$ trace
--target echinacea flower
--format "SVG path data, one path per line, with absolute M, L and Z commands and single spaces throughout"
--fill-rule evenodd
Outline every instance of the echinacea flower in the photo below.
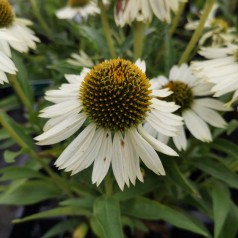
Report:
M 207 18 L 204 26 L 205 32 L 201 37 L 199 41 L 200 46 L 201 45 L 205 45 L 203 44 L 207 43 L 208 39 L 211 39 L 212 41 L 211 45 L 214 46 L 224 45 L 225 44 L 230 43 L 238 39 L 236 35 L 234 34 L 236 30 L 235 27 L 230 27 L 227 21 L 220 17 L 216 17 L 216 13 L 219 7 L 219 6 L 216 2 L 213 6 L 211 11 Z M 198 27 L 199 21 L 200 20 L 197 20 L 193 21 L 189 20 L 185 27 L 188 30 L 194 30 Z
M 57 167 L 66 171 L 72 171 L 72 175 L 77 173 L 87 168 L 93 163 L 92 182 L 99 185 L 106 175 L 111 163 L 113 173 L 120 188 L 123 190 L 125 183 L 129 186 L 129 183 L 135 184 L 136 178 L 143 182 L 143 178 L 140 168 L 139 157 L 143 161 L 146 166 L 158 175 L 166 175 L 159 157 L 155 150 L 173 156 L 177 156 L 176 152 L 166 145 L 160 142 L 148 134 L 142 127 L 142 123 L 147 122 L 157 131 L 168 136 L 175 136 L 177 131 L 176 126 L 181 124 L 182 118 L 171 113 L 179 108 L 172 102 L 161 101 L 157 97 L 162 98 L 171 94 L 168 89 L 156 90 L 151 90 L 149 81 L 145 74 L 145 63 L 140 61 L 135 64 L 127 60 L 121 59 L 112 59 L 114 60 L 105 61 L 95 66 L 90 70 L 85 68 L 80 75 L 65 75 L 68 83 L 61 86 L 59 90 L 53 90 L 46 92 L 46 99 L 54 103 L 54 105 L 47 107 L 41 112 L 40 116 L 46 118 L 50 118 L 44 128 L 44 133 L 35 138 L 40 145 L 47 145 L 56 143 L 66 139 L 78 131 L 87 120 L 86 126 L 63 152 L 55 163 Z
M 0 32 L 5 34 L 9 36 L 9 38 L 13 38 L 18 40 L 16 41 L 12 40 L 2 39 L 0 42 L 0 50 L 10 57 L 11 55 L 10 46 L 16 50 L 22 53 L 24 53 L 28 52 L 29 48 L 34 49 L 36 48 L 36 42 L 39 42 L 39 40 L 35 35 L 34 33 L 28 26 L 32 24 L 32 22 L 26 19 L 20 18 L 15 17 L 15 15 L 10 4 L 9 4 L 8 0 L 1 0 L 0 3 Z
M 173 66 L 170 71 L 169 78 L 163 77 L 165 76 L 160 76 L 149 81 L 152 85 L 152 89 L 160 89 L 162 88 L 171 90 L 173 93 L 168 97 L 164 98 L 164 100 L 175 103 L 180 106 L 176 113 L 182 116 L 186 127 L 194 137 L 201 141 L 208 142 L 212 141 L 212 137 L 208 124 L 209 124 L 215 127 L 222 128 L 226 127 L 226 122 L 224 120 L 215 110 L 224 111 L 228 110 L 223 104 L 223 103 L 216 99 L 210 97 L 211 94 L 210 89 L 211 85 L 207 83 L 201 81 L 197 78 L 193 76 L 188 64 L 184 64 L 180 66 Z M 177 137 L 173 137 L 173 141 L 176 146 L 179 150 L 185 150 L 187 146 L 187 140 L 185 132 L 185 127 L 182 125 L 178 127 L 180 133 Z M 162 138 L 153 131 L 151 127 L 147 122 L 144 126 L 147 131 L 155 137 Z M 168 138 L 163 137 L 163 141 Z
M 203 61 L 198 61 L 192 62 L 192 69 L 195 74 L 200 77 L 208 81 L 214 85 L 211 90 L 214 94 L 214 96 L 218 97 L 228 93 L 235 92 L 232 99 L 230 103 L 237 99 L 238 83 L 238 46 L 231 44 L 224 47 L 217 48 L 213 47 L 206 47 L 208 48 L 203 47 L 198 53 L 207 59 Z
M 8 82 L 8 80 L 6 74 L 7 73 L 12 74 L 16 74 L 17 69 L 16 68 L 14 62 L 6 55 L 0 51 L 0 84 L 3 84 L 4 82 Z
M 115 21 L 118 26 L 122 27 L 127 24 L 132 24 L 132 22 L 137 21 L 147 23 L 152 21 L 152 20 L 154 14 L 159 20 L 164 21 L 169 23 L 171 22 L 171 18 L 170 11 L 177 12 L 179 5 L 180 2 L 184 2 L 187 0 L 131 0 L 117 0 L 115 6 L 114 11 L 114 15 Z
M 78 16 L 81 18 L 87 19 L 89 15 L 95 15 L 100 13 L 100 10 L 97 4 L 97 0 L 68 0 L 68 2 L 66 6 L 60 9 L 56 12 L 56 16 L 60 19 L 72 19 Z M 103 0 L 104 4 L 107 4 L 107 0 Z

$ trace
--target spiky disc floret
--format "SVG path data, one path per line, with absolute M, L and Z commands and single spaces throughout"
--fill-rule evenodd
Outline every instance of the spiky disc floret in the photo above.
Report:
M 90 0 L 68 0 L 68 5 L 72 7 L 82 7 L 88 4 Z
M 0 0 L 0 28 L 7 27 L 11 25 L 14 19 L 14 14 L 12 10 L 12 8 L 8 1 L 6 0 Z
M 174 93 L 172 94 L 166 98 L 165 99 L 165 100 L 170 102 L 172 101 L 181 107 L 178 110 L 179 113 L 185 110 L 186 109 L 190 108 L 194 99 L 194 96 L 192 91 L 190 87 L 185 83 L 181 81 L 177 80 L 178 81 L 170 81 L 163 87 L 168 88 Z
M 149 105 L 151 104 L 151 95 L 150 97 L 151 90 L 149 90 L 150 84 L 148 79 L 144 73 L 134 64 L 128 60 L 120 59 L 115 59 L 106 61 L 95 66 L 86 76 L 80 88 L 80 95 L 85 113 L 88 115 L 89 119 L 96 123 L 99 127 L 103 127 L 112 131 L 124 131 L 129 128 L 134 127 L 143 122 L 149 109 Z

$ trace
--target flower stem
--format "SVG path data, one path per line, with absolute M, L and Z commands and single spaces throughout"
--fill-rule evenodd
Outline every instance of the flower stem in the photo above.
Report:
M 113 182 L 110 172 L 108 172 L 107 176 L 106 174 L 105 183 L 105 193 L 107 197 L 112 196 L 113 192 Z
M 115 49 L 113 44 L 113 40 L 110 31 L 110 27 L 109 22 L 107 16 L 106 10 L 102 0 L 98 0 L 98 5 L 100 9 L 101 13 L 100 16 L 101 16 L 101 20 L 103 29 L 107 42 L 110 54 L 112 58 L 116 58 L 116 54 Z
M 21 85 L 20 84 L 15 75 L 11 74 L 8 74 L 8 78 L 9 82 L 11 85 L 15 90 L 23 104 L 26 108 L 27 110 L 30 114 L 34 112 L 33 111 L 32 105 L 30 101 L 27 97 L 22 89 Z
M 73 197 L 73 195 L 71 192 L 59 176 L 55 173 L 53 171 L 49 166 L 49 165 L 42 160 L 33 149 L 29 147 L 27 143 L 22 139 L 20 135 L 19 136 L 12 126 L 9 124 L 8 120 L 9 121 L 6 114 L 1 109 L 0 111 L 0 122 L 5 129 L 9 134 L 15 141 L 18 145 L 27 150 L 31 157 L 41 164 L 41 165 L 48 174 L 59 188 L 65 192 L 69 197 Z
M 181 2 L 179 6 L 179 8 L 176 14 L 175 18 L 174 18 L 169 31 L 169 36 L 171 37 L 174 33 L 177 28 L 178 25 L 181 17 L 182 15 L 187 2 Z
M 52 33 L 50 29 L 44 19 L 41 15 L 39 8 L 37 4 L 36 0 L 30 0 L 31 6 L 32 6 L 32 10 L 35 16 L 38 20 L 41 25 L 41 26 L 49 38 L 52 39 L 53 37 Z
M 204 9 L 203 13 L 198 26 L 195 31 L 188 45 L 180 59 L 179 64 L 180 66 L 183 62 L 184 64 L 188 59 L 191 52 L 194 48 L 194 47 L 197 43 L 202 33 L 205 23 L 210 12 L 215 1 L 216 0 L 207 0 Z
M 134 60 L 138 60 L 136 59 L 141 58 L 143 50 L 144 31 L 144 23 L 142 22 L 135 21 L 134 24 L 133 33 L 134 31 Z

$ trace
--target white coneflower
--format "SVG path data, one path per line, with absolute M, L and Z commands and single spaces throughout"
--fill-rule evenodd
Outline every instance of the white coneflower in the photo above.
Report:
M 236 31 L 235 27 L 231 28 L 225 20 L 219 17 L 216 17 L 216 12 L 219 7 L 220 6 L 216 3 L 215 3 L 205 23 L 204 28 L 205 29 L 206 29 L 205 33 L 202 35 L 199 41 L 199 45 L 203 45 L 210 39 L 212 40 L 211 44 L 213 47 L 230 43 L 235 41 L 238 40 L 238 38 L 235 33 Z M 193 21 L 189 20 L 189 22 L 184 27 L 188 30 L 195 30 L 198 26 L 199 22 L 198 20 Z
M 197 76 L 205 79 L 214 84 L 211 91 L 215 93 L 214 96 L 218 97 L 231 92 L 235 92 L 231 103 L 237 98 L 238 82 L 238 46 L 231 44 L 227 46 L 220 48 L 201 48 L 199 53 L 203 56 L 209 60 L 192 62 L 192 68 L 194 72 Z
M 34 49 L 36 48 L 36 42 L 39 42 L 39 40 L 35 35 L 34 33 L 28 26 L 32 24 L 32 22 L 28 20 L 20 18 L 15 17 L 15 15 L 13 11 L 11 6 L 7 0 L 1 0 L 0 3 L 0 32 L 1 32 L 9 36 L 9 38 L 14 38 L 18 41 L 4 39 L 6 40 L 0 40 L 0 48 L 4 53 L 10 57 L 11 55 L 10 46 L 16 50 L 23 53 L 28 52 L 29 48 Z
M 56 166 L 67 171 L 72 171 L 72 175 L 77 173 L 85 169 L 94 163 L 92 175 L 92 182 L 99 185 L 106 175 L 111 163 L 114 175 L 120 188 L 123 189 L 125 182 L 129 187 L 129 183 L 135 184 L 136 178 L 143 182 L 143 178 L 140 168 L 139 157 L 143 161 L 146 166 L 158 175 L 166 175 L 159 157 L 155 150 L 173 156 L 177 154 L 169 147 L 152 137 L 143 129 L 142 124 L 147 121 L 155 130 L 169 136 L 175 136 L 177 131 L 176 126 L 181 124 L 182 118 L 171 113 L 179 108 L 172 102 L 168 102 L 157 99 L 157 97 L 162 98 L 171 94 L 167 89 L 157 90 L 150 90 L 150 84 L 148 79 L 145 74 L 145 63 L 140 61 L 135 64 L 127 60 L 121 59 L 112 59 L 114 60 L 105 61 L 95 66 L 90 70 L 85 68 L 80 75 L 66 75 L 68 83 L 61 86 L 59 90 L 51 90 L 46 93 L 46 99 L 56 104 L 44 109 L 40 115 L 41 117 L 50 118 L 44 128 L 44 133 L 35 138 L 40 145 L 45 145 L 57 143 L 66 139 L 78 131 L 87 119 L 86 128 L 78 134 L 78 135 L 64 151 L 56 162 Z
M 207 142 L 212 141 L 211 133 L 207 123 L 215 127 L 222 128 L 226 126 L 226 122 L 224 120 L 215 110 L 225 111 L 228 110 L 221 102 L 208 96 L 211 94 L 210 89 L 210 84 L 202 82 L 197 78 L 193 76 L 189 67 L 185 64 L 178 66 L 173 66 L 170 72 L 168 80 L 165 76 L 160 76 L 154 79 L 150 80 L 152 85 L 152 89 L 158 89 L 165 88 L 170 90 L 174 93 L 163 99 L 170 102 L 174 102 L 181 107 L 176 112 L 183 117 L 185 125 L 194 137 L 202 141 Z M 185 126 L 179 126 L 179 136 L 173 138 L 174 143 L 179 150 L 185 150 L 187 145 L 187 141 L 185 133 Z M 147 123 L 144 125 L 146 130 L 154 136 L 160 138 L 151 128 Z
M 164 21 L 169 23 L 171 22 L 171 18 L 170 11 L 176 12 L 178 9 L 180 1 L 181 2 L 186 2 L 186 0 L 131 0 L 117 0 L 115 6 L 114 11 L 114 15 L 115 21 L 118 26 L 122 27 L 127 24 L 130 24 L 135 21 L 144 22 L 146 23 L 151 21 L 154 14 L 159 20 Z
M 8 80 L 6 74 L 7 73 L 12 74 L 16 74 L 17 69 L 16 69 L 15 65 L 11 59 L 6 55 L 0 51 L 0 84 L 3 84 L 4 82 L 8 82 Z
M 94 66 L 94 63 L 93 62 L 87 54 L 82 50 L 80 50 L 79 54 L 73 53 L 72 55 L 71 53 L 71 58 L 67 60 L 68 63 L 75 66 L 80 67 L 85 67 L 90 68 Z
M 100 10 L 97 4 L 97 0 L 68 0 L 68 2 L 66 6 L 60 9 L 56 12 L 56 16 L 60 19 L 72 19 L 78 16 L 81 18 L 83 18 L 87 19 L 89 15 L 95 15 L 100 13 Z M 108 4 L 107 0 L 103 0 L 104 4 Z

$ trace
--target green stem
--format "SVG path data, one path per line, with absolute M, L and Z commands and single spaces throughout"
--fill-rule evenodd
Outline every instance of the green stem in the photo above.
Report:
M 102 1 L 103 0 L 98 0 L 98 5 L 100 9 L 101 13 L 100 16 L 101 16 L 101 20 L 103 29 L 107 42 L 110 54 L 112 58 L 116 58 L 116 54 L 114 46 L 112 37 L 110 31 L 110 27 L 105 7 Z
M 180 19 L 181 18 L 185 7 L 187 2 L 181 2 L 177 13 L 176 14 L 175 18 L 174 18 L 170 28 L 168 32 L 164 33 L 167 34 L 169 36 L 169 40 L 171 38 L 176 30 L 179 23 Z M 165 52 L 165 48 L 166 42 L 162 44 L 160 50 L 157 56 L 155 61 L 157 65 L 159 63 L 162 57 L 163 55 L 164 57 Z
M 141 58 L 143 50 L 144 34 L 144 23 L 142 22 L 135 21 L 133 27 L 134 37 L 133 35 L 134 43 L 134 60 L 138 60 L 136 59 Z
M 39 9 L 40 9 L 37 4 L 36 0 L 30 0 L 31 6 L 32 6 L 32 10 L 35 16 L 38 20 L 41 25 L 41 26 L 50 39 L 54 38 L 53 37 L 52 33 L 50 29 L 44 19 L 41 15 L 41 13 Z
M 53 180 L 57 186 L 65 192 L 69 197 L 73 197 L 73 195 L 71 192 L 58 175 L 54 173 L 48 165 L 48 164 L 43 161 L 42 158 L 39 157 L 35 151 L 28 146 L 25 142 L 15 131 L 8 122 L 6 114 L 2 111 L 0 109 L 0 122 L 2 125 L 13 139 L 15 140 L 17 144 L 28 151 L 31 156 L 41 164 L 44 169 Z
M 179 8 L 176 14 L 175 18 L 174 18 L 169 31 L 169 36 L 171 37 L 174 33 L 177 28 L 178 25 L 182 15 L 187 2 L 181 2 L 179 6 Z
M 28 98 L 26 96 L 20 84 L 15 75 L 9 74 L 8 75 L 8 80 L 11 85 L 15 90 L 23 104 L 26 108 L 30 114 L 34 112 L 33 111 L 32 105 Z
M 179 64 L 180 66 L 183 62 L 184 64 L 188 59 L 191 52 L 194 48 L 194 47 L 197 43 L 202 33 L 205 23 L 210 12 L 215 1 L 216 0 L 207 0 L 204 9 L 203 13 L 198 26 L 195 31 L 188 45 L 180 59 Z
M 108 172 L 107 176 L 106 174 L 105 183 L 105 192 L 106 196 L 107 196 L 109 197 L 113 195 L 113 182 L 110 172 Z

